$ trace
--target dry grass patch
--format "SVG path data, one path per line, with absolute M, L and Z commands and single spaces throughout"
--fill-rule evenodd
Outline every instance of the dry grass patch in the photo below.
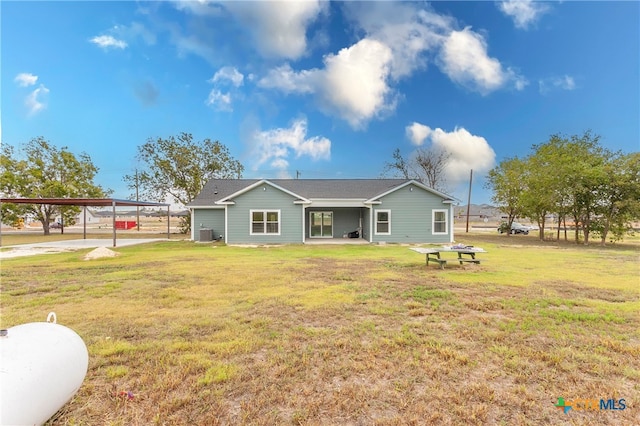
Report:
M 637 276 L 629 265 L 638 254 L 636 250 L 607 251 L 622 268 L 613 283 L 601 281 L 612 265 L 597 260 L 598 253 L 581 247 L 550 249 L 535 245 L 510 249 L 507 239 L 497 244 L 479 239 L 475 242 L 488 250 L 487 262 L 475 267 L 426 268 L 423 258 L 401 246 L 291 246 L 264 248 L 217 247 L 188 243 L 165 243 L 119 249 L 120 257 L 83 262 L 81 253 L 65 253 L 37 259 L 16 259 L 2 263 L 3 326 L 42 320 L 48 311 L 56 310 L 59 322 L 76 330 L 86 341 L 91 356 L 86 380 L 77 395 L 49 424 L 190 424 L 349 424 L 353 425 L 468 424 L 634 424 L 640 402 L 640 327 Z M 561 413 L 553 405 L 559 398 L 626 398 L 628 409 L 619 412 Z M 565 265 L 588 256 L 576 273 Z M 534 260 L 521 272 L 517 267 L 518 257 Z M 553 262 L 535 262 L 552 256 Z

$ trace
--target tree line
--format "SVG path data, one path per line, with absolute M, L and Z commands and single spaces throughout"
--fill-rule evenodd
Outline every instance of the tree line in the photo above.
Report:
M 199 194 L 208 180 L 215 179 L 241 178 L 244 169 L 241 163 L 232 157 L 227 147 L 218 141 L 207 140 L 195 141 L 190 133 L 181 133 L 167 138 L 150 138 L 138 147 L 136 157 L 141 168 L 123 177 L 129 188 L 147 200 L 166 202 L 171 197 L 175 203 L 187 205 Z M 97 185 L 94 181 L 99 169 L 94 164 L 90 156 L 85 153 L 75 155 L 66 147 L 58 148 L 42 136 L 32 139 L 18 149 L 4 142 L 0 151 L 0 193 L 3 198 L 104 198 L 112 194 L 113 190 Z M 81 209 L 77 206 L 59 206 L 55 205 L 2 203 L 0 207 L 2 223 L 11 223 L 29 214 L 42 223 L 45 236 L 50 233 L 50 224 L 59 214 L 64 224 L 72 225 Z M 184 232 L 189 232 L 191 220 L 189 216 L 181 218 L 180 228 Z
M 592 234 L 598 235 L 604 244 L 610 236 L 616 241 L 629 231 L 631 222 L 640 218 L 640 153 L 613 152 L 600 145 L 600 136 L 588 131 L 578 136 L 552 135 L 547 142 L 532 146 L 532 152 L 524 158 L 515 157 L 506 159 L 488 173 L 487 188 L 492 189 L 492 202 L 507 214 L 509 228 L 516 217 L 528 217 L 540 226 L 540 239 L 544 238 L 548 218 L 553 217 L 558 226 L 557 239 L 563 224 L 566 239 L 567 219 L 576 229 L 575 238 L 588 243 Z M 150 138 L 136 150 L 139 169 L 123 177 L 129 188 L 147 200 L 165 202 L 169 199 L 186 206 L 199 194 L 208 180 L 241 178 L 244 168 L 218 140 L 194 141 L 192 134 L 184 133 L 166 138 Z M 102 198 L 114 192 L 94 183 L 98 170 L 87 153 L 73 154 L 66 147 L 58 148 L 42 137 L 36 137 L 19 149 L 4 143 L 0 152 L 0 192 L 4 198 Z M 444 172 L 450 156 L 444 151 L 431 148 L 416 151 L 412 157 L 404 158 L 396 148 L 390 162 L 385 163 L 384 175 L 420 179 L 433 188 L 443 191 L 446 186 Z M 3 203 L 1 207 L 2 221 L 8 224 L 28 214 L 43 223 L 44 233 L 49 234 L 49 224 L 59 214 L 65 224 L 72 224 L 80 209 L 76 206 L 31 205 Z M 190 231 L 190 215 L 179 224 L 183 232 Z
M 575 228 L 575 241 L 588 244 L 593 234 L 605 244 L 608 238 L 619 241 L 628 232 L 632 232 L 631 222 L 640 219 L 640 152 L 626 153 L 608 150 L 600 144 L 600 135 L 587 131 L 580 135 L 567 136 L 558 134 L 551 135 L 548 141 L 532 146 L 531 153 L 523 158 L 514 157 L 505 159 L 488 173 L 486 187 L 492 191 L 492 202 L 507 215 L 508 230 L 516 217 L 526 217 L 537 223 L 540 229 L 540 239 L 544 239 L 548 219 L 552 217 L 557 225 L 557 239 L 561 239 L 561 228 L 565 229 L 563 239 L 567 240 L 567 224 Z

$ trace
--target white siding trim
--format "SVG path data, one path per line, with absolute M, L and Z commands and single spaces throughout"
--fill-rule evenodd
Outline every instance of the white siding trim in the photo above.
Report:
M 453 198 L 447 195 L 425 185 L 415 180 L 409 180 L 383 193 L 369 199 L 364 202 L 368 203 L 379 199 L 391 193 L 401 189 L 409 185 L 414 185 L 438 196 L 443 198 L 443 202 L 448 201 L 452 202 Z
M 228 206 L 226 206 L 224 207 L 224 211 L 225 219 L 224 217 L 225 225 L 224 242 L 227 243 L 229 243 L 228 238 L 229 231 L 228 222 Z
M 191 213 L 190 221 L 191 235 L 191 241 L 195 241 L 195 231 L 194 227 L 195 221 L 195 211 L 192 210 Z
M 262 179 L 232 194 L 227 196 L 223 199 L 216 202 L 218 204 L 232 203 L 232 199 L 253 189 L 259 186 L 263 185 L 267 185 L 290 195 L 304 202 L 310 202 L 308 199 L 292 192 L 277 185 L 273 183 L 266 179 Z

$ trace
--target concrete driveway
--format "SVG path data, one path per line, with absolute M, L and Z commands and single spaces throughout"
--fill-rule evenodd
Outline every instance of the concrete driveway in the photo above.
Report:
M 4 259 L 41 254 L 48 254 L 73 251 L 90 248 L 96 248 L 100 247 L 113 248 L 113 239 L 79 239 L 75 240 L 56 241 L 27 244 L 8 246 L 3 246 L 0 252 L 0 260 Z M 163 241 L 170 241 L 165 238 L 158 238 L 154 239 L 117 239 L 117 248 L 145 243 Z

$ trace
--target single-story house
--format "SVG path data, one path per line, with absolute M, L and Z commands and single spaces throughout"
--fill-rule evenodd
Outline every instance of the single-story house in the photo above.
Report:
M 191 211 L 191 238 L 195 241 L 222 240 L 229 244 L 259 244 L 301 243 L 331 239 L 356 237 L 372 243 L 448 243 L 454 240 L 453 224 L 454 198 L 428 187 L 416 180 L 398 179 L 215 179 L 208 182 L 198 196 L 187 206 Z

